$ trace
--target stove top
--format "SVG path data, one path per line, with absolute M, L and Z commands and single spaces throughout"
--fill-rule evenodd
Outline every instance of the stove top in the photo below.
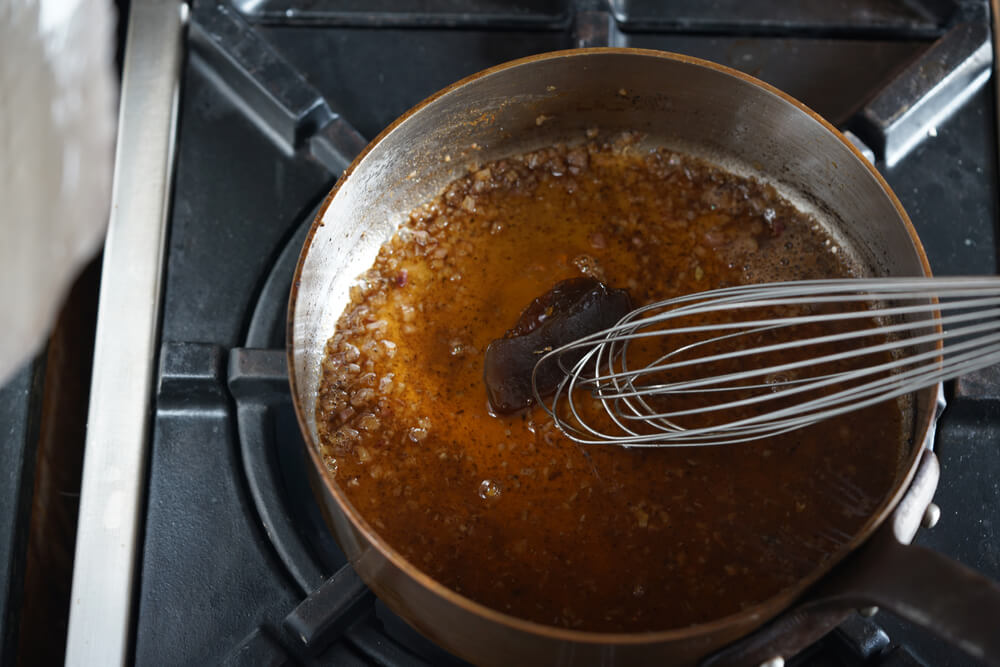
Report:
M 153 136 L 174 159 L 156 181 L 171 198 L 150 215 L 163 215 L 162 236 L 146 245 L 153 279 L 148 348 L 125 348 L 116 362 L 148 359 L 151 394 L 130 437 L 132 501 L 108 501 L 108 460 L 100 452 L 117 442 L 93 425 L 88 441 L 68 662 L 93 659 L 97 585 L 81 581 L 88 572 L 123 603 L 121 616 L 99 626 L 120 658 L 142 664 L 464 664 L 415 632 L 365 589 L 329 535 L 306 480 L 307 459 L 289 395 L 284 348 L 285 310 L 292 272 L 308 226 L 339 173 L 380 129 L 426 96 L 470 73 L 519 57 L 557 49 L 607 45 L 660 49 L 694 55 L 745 71 L 781 88 L 809 105 L 866 147 L 910 214 L 937 274 L 996 274 L 997 137 L 992 85 L 984 85 L 992 70 L 988 5 L 970 1 L 795 3 L 790 7 L 772 0 L 693 2 L 535 0 L 518 2 L 273 0 L 197 1 L 171 28 L 175 37 L 142 41 L 159 18 L 178 11 L 176 2 L 136 0 L 126 66 L 123 100 L 135 99 L 140 66 L 154 67 L 174 38 L 180 95 L 175 138 Z M 916 540 L 1000 580 L 1000 378 L 984 374 L 953 383 L 935 445 L 943 470 L 935 501 L 943 510 L 939 526 L 920 532 Z M 856 616 L 787 664 L 854 665 L 887 664 L 965 665 L 970 660 L 957 650 L 881 611 L 873 617 Z M 102 318 L 129 301 L 102 285 Z M 136 257 L 117 259 L 109 246 L 104 280 Z M 123 133 L 138 130 L 148 117 L 123 116 Z M 121 559 L 125 569 L 108 588 L 110 560 Z M 121 551 L 108 550 L 108 529 L 122 542 Z M 108 512 L 125 513 L 110 530 Z M 106 406 L 97 395 L 91 415 Z

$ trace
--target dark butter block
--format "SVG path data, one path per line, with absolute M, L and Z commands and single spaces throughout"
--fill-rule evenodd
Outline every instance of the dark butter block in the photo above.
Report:
M 535 299 L 522 313 L 517 323 L 501 338 L 493 341 L 486 350 L 484 376 L 491 408 L 498 414 L 510 414 L 533 404 L 532 373 L 540 358 L 547 352 L 613 325 L 633 308 L 627 290 L 610 288 L 594 278 L 582 277 L 561 281 L 545 294 Z M 539 366 L 536 378 L 539 395 L 545 396 L 554 392 L 564 375 L 557 360 L 553 358 Z M 560 358 L 564 367 L 576 363 L 586 351 L 582 349 L 566 353 Z

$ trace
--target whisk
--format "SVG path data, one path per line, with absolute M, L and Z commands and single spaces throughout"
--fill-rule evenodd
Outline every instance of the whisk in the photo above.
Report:
M 566 436 L 581 444 L 610 443 L 627 446 L 702 446 L 731 444 L 771 437 L 892 399 L 902 401 L 913 392 L 1000 362 L 1000 277 L 957 278 L 894 278 L 811 280 L 730 287 L 670 299 L 633 310 L 614 326 L 545 353 L 538 361 L 532 379 L 535 397 Z M 543 401 L 534 382 L 539 366 L 558 362 L 565 374 L 554 395 Z

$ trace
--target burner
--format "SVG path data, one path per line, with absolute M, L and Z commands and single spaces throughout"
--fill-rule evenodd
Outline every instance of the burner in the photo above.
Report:
M 124 661 L 158 664 L 293 662 L 307 664 L 463 665 L 413 630 L 364 587 L 333 540 L 307 481 L 310 466 L 289 395 L 284 344 L 287 294 L 307 229 L 334 180 L 376 133 L 422 98 L 468 74 L 518 57 L 576 46 L 630 46 L 665 49 L 707 58 L 760 77 L 813 106 L 867 149 L 913 219 L 937 274 L 996 273 L 996 136 L 992 90 L 982 87 L 992 69 L 987 3 L 973 0 L 915 3 L 845 1 L 832 10 L 819 0 L 778 8 L 772 0 L 666 4 L 643 0 L 521 0 L 517 3 L 379 0 L 374 3 L 321 0 L 211 0 L 192 4 L 178 116 L 176 162 L 163 267 L 161 330 L 148 333 L 159 349 L 159 373 L 148 431 L 148 466 L 134 579 L 120 584 L 132 612 L 119 641 L 101 636 L 102 644 L 126 646 Z M 994 444 L 1000 437 L 1000 377 L 965 378 L 952 388 L 935 447 L 944 469 L 936 500 L 943 510 L 941 525 L 916 539 L 993 577 L 1000 577 L 995 551 L 1000 514 L 995 488 L 1000 462 Z M 855 615 L 786 665 L 969 664 L 958 650 L 881 611 L 874 619 Z M 88 437 L 88 460 L 112 439 L 93 431 Z M 104 596 L 74 607 L 74 614 L 103 608 Z M 95 552 L 86 559 L 91 571 L 104 556 Z M 81 536 L 101 532 L 81 522 Z
M 356 576 L 328 531 L 310 486 L 304 482 L 310 463 L 294 412 L 289 391 L 284 343 L 288 296 L 295 266 L 317 208 L 305 218 L 283 249 L 265 281 L 251 317 L 245 347 L 231 350 L 227 383 L 235 400 L 240 446 L 244 468 L 258 514 L 285 568 L 307 597 L 281 621 L 286 637 L 297 637 L 308 652 L 314 655 L 342 638 L 377 664 L 414 665 L 460 665 L 467 664 L 437 647 L 376 599 Z M 903 647 L 893 645 L 888 635 L 873 619 L 854 614 L 841 624 L 836 630 L 787 663 L 790 667 L 862 665 L 923 665 Z M 268 630 L 264 626 L 247 636 L 230 658 L 282 650 L 272 641 L 262 642 Z M 392 662 L 384 651 L 392 646 Z
M 281 621 L 285 635 L 300 640 L 296 648 L 318 655 L 342 637 L 374 664 L 408 665 L 461 665 L 465 664 L 428 641 L 372 596 L 351 569 L 327 527 L 308 483 L 308 458 L 290 397 L 284 345 L 288 295 L 299 252 L 318 208 L 309 213 L 283 248 L 267 277 L 251 316 L 245 346 L 230 351 L 228 385 L 234 398 L 242 462 L 256 510 L 281 561 L 306 598 Z M 250 634 L 232 654 L 233 658 L 261 650 L 266 627 Z M 279 650 L 272 642 L 267 642 L 267 651 Z

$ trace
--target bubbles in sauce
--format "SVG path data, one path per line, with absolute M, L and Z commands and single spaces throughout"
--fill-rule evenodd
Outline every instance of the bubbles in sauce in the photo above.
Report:
M 480 483 L 478 492 L 480 497 L 485 500 L 494 500 L 499 498 L 501 491 L 499 484 L 493 480 L 486 479 Z
M 596 631 L 652 631 L 710 621 L 768 599 L 820 567 L 857 532 L 892 487 L 905 440 L 901 416 L 894 406 L 874 406 L 845 419 L 761 442 L 724 448 L 640 450 L 603 446 L 583 448 L 565 439 L 539 407 L 508 416 L 491 417 L 483 381 L 485 349 L 515 324 L 525 306 L 560 280 L 588 277 L 628 290 L 636 306 L 683 294 L 752 281 L 858 275 L 863 272 L 838 251 L 816 222 L 796 210 L 766 185 L 730 174 L 699 160 L 663 150 L 641 152 L 628 136 L 569 148 L 556 147 L 486 165 L 448 186 L 442 194 L 415 212 L 359 282 L 326 350 L 316 415 L 327 472 L 391 547 L 440 583 L 494 609 L 545 624 Z

